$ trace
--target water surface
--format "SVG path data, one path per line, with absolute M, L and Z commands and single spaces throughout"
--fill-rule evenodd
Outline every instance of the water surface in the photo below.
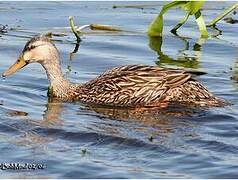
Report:
M 127 111 L 98 108 L 89 108 L 85 105 L 77 102 L 73 103 L 49 102 L 47 95 L 48 81 L 44 71 L 40 65 L 32 64 L 8 78 L 0 81 L 0 139 L 1 163 L 43 163 L 47 167 L 42 170 L 24 170 L 20 171 L 6 170 L 0 173 L 0 178 L 82 178 L 238 178 L 238 110 L 238 86 L 236 81 L 231 79 L 238 76 L 237 64 L 238 59 L 237 50 L 237 24 L 230 25 L 221 20 L 218 26 L 222 31 L 222 35 L 204 40 L 199 39 L 197 27 L 192 17 L 179 33 L 182 37 L 176 37 L 168 32 L 185 14 L 179 9 L 171 10 L 165 17 L 165 27 L 163 39 L 155 38 L 149 40 L 145 33 L 149 24 L 159 11 L 162 3 L 157 2 L 158 6 L 141 9 L 125 8 L 111 8 L 116 4 L 125 4 L 125 2 L 0 2 L 0 23 L 8 26 L 8 33 L 0 33 L 0 72 L 2 72 L 14 62 L 28 39 L 32 36 L 50 31 L 58 33 L 64 33 L 68 36 L 53 38 L 61 55 L 62 67 L 65 76 L 73 82 L 82 83 L 90 80 L 111 67 L 128 64 L 143 64 L 167 67 L 186 68 L 208 72 L 197 78 L 212 92 L 219 97 L 229 100 L 234 105 L 222 108 L 213 108 L 202 111 L 197 111 L 187 116 L 179 116 L 167 113 L 151 116 L 147 114 L 137 114 Z M 114 25 L 131 32 L 117 33 L 94 32 L 84 35 L 78 52 L 72 56 L 69 55 L 75 47 L 75 38 L 68 28 L 68 19 L 69 15 L 74 15 L 77 25 L 83 25 L 93 23 Z M 229 2 L 222 3 L 210 2 L 205 6 L 203 13 L 207 22 L 211 20 L 227 6 L 233 4 Z M 150 2 L 140 2 L 140 4 L 150 4 Z M 213 30 L 209 29 L 210 33 L 215 34 Z M 130 4 L 139 4 L 134 1 Z

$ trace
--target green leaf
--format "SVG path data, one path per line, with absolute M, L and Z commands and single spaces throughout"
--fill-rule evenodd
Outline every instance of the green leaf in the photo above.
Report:
M 200 11 L 200 10 L 196 12 L 195 15 L 196 21 L 199 28 L 200 33 L 202 38 L 207 38 L 208 36 L 208 34 L 205 23 L 203 19 L 203 17 Z
M 172 2 L 167 4 L 163 6 L 162 11 L 161 9 L 160 13 L 149 26 L 147 34 L 150 36 L 162 36 L 163 26 L 163 16 L 169 9 L 177 7 L 183 5 L 187 3 L 186 1 L 174 1 Z
M 187 15 L 171 30 L 171 32 L 176 33 L 177 29 L 181 27 L 187 20 L 190 15 L 194 15 L 199 28 L 200 34 L 201 32 L 201 37 L 208 37 L 208 33 L 202 16 L 200 10 L 203 5 L 204 5 L 205 1 L 204 0 L 202 1 L 174 1 L 163 6 L 162 11 L 161 9 L 160 13 L 150 25 L 147 33 L 150 36 L 162 36 L 163 26 L 163 16 L 169 9 L 177 7 L 180 7 L 186 11 L 187 11 Z
M 203 5 L 204 5 L 205 1 L 188 1 L 187 3 L 181 6 L 181 7 L 191 15 L 192 15 L 199 11 Z
M 217 17 L 207 25 L 208 27 L 215 26 L 215 24 L 228 14 L 235 9 L 238 8 L 238 3 L 237 3 L 232 6 L 226 9 L 222 14 Z

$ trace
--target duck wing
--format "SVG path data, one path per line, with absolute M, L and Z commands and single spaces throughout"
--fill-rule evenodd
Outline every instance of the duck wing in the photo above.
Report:
M 129 66 L 123 66 L 117 67 L 107 71 L 93 80 L 83 85 L 80 100 L 89 103 L 93 103 L 105 105 L 120 106 L 153 106 L 158 103 L 162 101 L 165 97 L 165 93 L 170 89 L 178 86 L 186 82 L 191 78 L 191 74 L 186 73 L 185 71 L 174 69 L 166 69 L 152 66 L 138 65 L 131 65 Z

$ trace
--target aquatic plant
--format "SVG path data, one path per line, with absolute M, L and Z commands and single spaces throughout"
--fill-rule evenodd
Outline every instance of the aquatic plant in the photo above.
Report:
M 76 28 L 75 24 L 74 23 L 73 17 L 71 16 L 70 15 L 69 20 L 70 26 L 72 31 L 76 37 L 77 38 L 77 42 L 80 41 L 81 41 L 81 40 L 80 36 L 82 32 L 81 31 L 82 27 L 80 30 L 80 28 Z
M 205 1 L 173 1 L 163 6 L 162 9 L 159 14 L 151 24 L 149 27 L 148 31 L 148 35 L 151 36 L 162 36 L 163 26 L 163 15 L 169 10 L 176 7 L 179 7 L 183 9 L 188 12 L 187 13 L 186 16 L 170 31 L 174 33 L 188 20 L 188 19 L 190 15 L 194 15 L 202 37 L 208 37 L 208 34 L 205 23 L 204 22 L 203 17 L 200 10 L 201 10 L 201 8 L 204 4 Z
M 186 11 L 187 13 L 183 19 L 171 30 L 171 32 L 176 34 L 176 32 L 179 28 L 185 24 L 189 17 L 189 16 L 194 15 L 201 35 L 201 37 L 206 38 L 208 37 L 208 34 L 205 22 L 204 21 L 201 11 L 202 6 L 204 5 L 205 1 L 173 1 L 163 6 L 159 14 L 150 25 L 147 32 L 149 36 L 162 36 L 163 28 L 163 15 L 170 9 L 178 7 Z M 215 24 L 232 11 L 238 7 L 238 3 L 237 3 L 227 9 L 220 15 L 208 24 L 207 26 L 212 27 L 210 26 L 215 26 Z
M 237 3 L 232 6 L 228 8 L 220 15 L 213 20 L 207 25 L 208 27 L 215 26 L 218 21 L 219 21 L 232 11 L 237 8 L 238 8 L 238 3 Z
M 113 32 L 122 32 L 123 30 L 119 28 L 107 25 L 97 24 L 92 24 L 84 25 L 79 27 L 75 26 L 74 20 L 72 16 L 69 17 L 69 22 L 71 29 L 71 30 L 75 35 L 78 38 L 76 39 L 80 39 L 80 36 L 84 33 L 83 30 L 89 28 L 91 30 L 95 30 Z
M 89 24 L 77 27 L 74 22 L 73 16 L 70 16 L 69 18 L 69 22 L 71 29 L 71 30 L 74 34 L 77 39 L 75 48 L 74 49 L 70 54 L 70 60 L 72 60 L 74 55 L 79 49 L 80 44 L 81 40 L 80 36 L 84 33 L 86 32 L 82 31 L 88 28 L 91 30 L 97 30 L 111 32 L 122 32 L 123 30 L 119 28 L 110 26 L 109 25 L 93 24 Z

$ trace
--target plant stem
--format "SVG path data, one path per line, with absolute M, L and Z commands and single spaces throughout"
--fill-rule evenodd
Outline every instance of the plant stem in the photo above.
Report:
M 229 8 L 227 9 L 220 15 L 213 20 L 207 25 L 208 27 L 215 26 L 215 24 L 228 14 L 235 9 L 238 8 L 238 3 L 235 4 Z
M 81 32 L 76 30 L 73 18 L 74 17 L 70 16 L 69 19 L 70 26 L 72 31 L 76 37 L 77 38 L 77 42 L 80 41 L 81 41 L 80 34 Z
M 176 34 L 176 31 L 189 19 L 187 18 L 191 15 L 188 13 L 187 14 L 174 28 L 170 31 L 175 34 Z
M 198 11 L 194 14 L 196 19 L 197 24 L 199 28 L 200 34 L 201 32 L 201 37 L 203 38 L 207 38 L 208 36 L 208 34 L 204 20 L 200 11 L 201 10 Z

